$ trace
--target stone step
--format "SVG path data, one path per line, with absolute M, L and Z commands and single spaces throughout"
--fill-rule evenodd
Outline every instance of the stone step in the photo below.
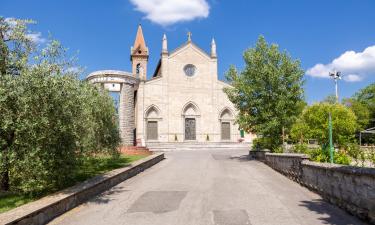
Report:
M 187 151 L 202 150 L 249 150 L 251 145 L 250 143 L 238 143 L 222 142 L 202 143 L 182 142 L 178 143 L 174 142 L 169 142 L 165 143 L 147 143 L 147 148 L 148 148 L 152 151 L 170 151 L 183 150 Z

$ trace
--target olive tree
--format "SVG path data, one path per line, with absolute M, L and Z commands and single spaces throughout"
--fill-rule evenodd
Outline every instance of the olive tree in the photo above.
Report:
M 66 49 L 57 41 L 51 39 L 43 49 L 36 48 L 27 37 L 26 21 L 19 20 L 7 21 L 1 18 L 0 26 L 8 29 L 2 36 L 2 54 L 6 54 L 6 60 L 2 62 L 2 70 L 0 79 L 0 131 L 1 189 L 5 191 L 9 190 L 26 192 L 34 194 L 47 190 L 52 190 L 64 186 L 74 175 L 84 156 L 96 153 L 116 153 L 119 137 L 114 102 L 106 91 L 78 79 L 78 73 L 71 69 L 75 64 L 66 54 Z M 12 43 L 7 42 L 6 37 L 16 33 L 19 36 L 13 36 Z

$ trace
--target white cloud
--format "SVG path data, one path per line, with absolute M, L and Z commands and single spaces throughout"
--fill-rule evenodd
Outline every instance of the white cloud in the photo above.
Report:
M 28 32 L 30 33 L 26 34 L 26 38 L 27 38 L 31 41 L 37 44 L 41 44 L 47 41 L 46 40 L 46 39 L 42 37 L 42 36 L 41 32 Z M 17 23 L 17 19 L 10 17 L 7 18 L 6 17 L 4 21 L 12 28 L 15 28 L 18 22 Z M 11 36 L 11 33 L 7 33 L 6 36 Z
M 363 80 L 367 76 L 371 75 L 375 75 L 375 45 L 366 48 L 363 52 L 347 51 L 334 60 L 328 64 L 317 64 L 311 68 L 309 68 L 306 72 L 307 75 L 314 77 L 329 78 L 329 71 L 337 70 L 342 72 L 344 80 L 348 82 L 355 82 Z
M 343 76 L 343 79 L 348 82 L 357 82 L 363 80 L 363 77 L 359 75 L 355 74 L 351 74 Z
M 209 14 L 209 4 L 204 0 L 130 0 L 131 3 L 135 5 L 135 10 L 139 11 L 145 14 L 145 18 L 153 22 L 163 26 L 167 26 L 178 22 L 189 21 L 200 18 L 207 18 Z
M 40 32 L 36 32 L 34 33 L 30 33 L 26 35 L 27 38 L 33 42 L 37 44 L 40 44 L 46 42 L 46 39 L 42 37 L 42 36 Z

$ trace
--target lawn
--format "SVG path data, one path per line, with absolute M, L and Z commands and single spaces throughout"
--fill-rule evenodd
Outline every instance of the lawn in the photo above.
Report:
M 133 156 L 126 155 L 122 155 L 117 158 L 113 158 L 109 156 L 103 156 L 93 157 L 86 159 L 79 169 L 77 173 L 72 182 L 68 183 L 63 189 L 70 186 L 88 179 L 100 174 L 110 171 L 114 169 L 124 167 L 129 165 L 129 164 L 146 156 L 139 155 L 131 155 Z M 7 211 L 27 203 L 38 199 L 52 193 L 50 191 L 46 190 L 45 194 L 37 197 L 33 197 L 26 194 L 14 193 L 0 193 L 0 213 Z

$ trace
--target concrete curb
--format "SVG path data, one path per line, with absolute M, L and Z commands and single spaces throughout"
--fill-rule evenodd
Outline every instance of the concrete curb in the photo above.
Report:
M 158 154 L 151 155 L 135 162 L 129 167 L 120 168 L 95 177 L 84 182 L 58 192 L 49 196 L 47 196 L 36 201 L 26 204 L 4 213 L 0 214 L 0 224 L 9 225 L 34 225 L 45 224 L 54 218 L 68 211 L 89 199 L 118 184 L 123 181 L 132 177 L 156 164 L 164 159 L 164 153 L 156 153 Z

